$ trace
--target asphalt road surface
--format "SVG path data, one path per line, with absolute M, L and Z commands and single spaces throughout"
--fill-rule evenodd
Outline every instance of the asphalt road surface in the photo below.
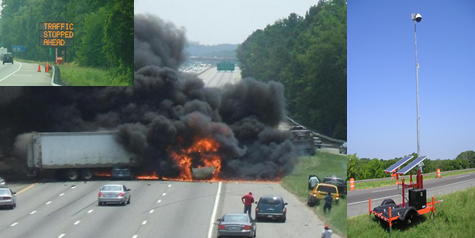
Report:
M 210 87 L 221 88 L 225 85 L 228 84 L 233 84 L 238 83 L 241 79 L 241 72 L 239 68 L 237 66 L 233 72 L 229 71 L 217 71 L 217 67 L 211 67 L 198 75 L 198 77 L 202 79 L 206 86 L 206 87 Z
M 0 86 L 51 86 L 51 78 L 50 74 L 45 72 L 45 68 L 41 66 L 41 72 L 37 72 L 38 70 L 38 64 L 14 61 L 14 64 L 8 63 L 0 64 Z
M 372 209 L 377 206 L 379 206 L 384 199 L 389 198 L 394 200 L 396 204 L 402 203 L 402 189 L 400 185 L 398 190 L 397 185 L 392 185 L 383 187 L 369 189 L 348 191 L 347 200 L 347 217 L 350 217 L 363 214 L 368 214 L 369 210 L 369 197 L 372 201 Z M 427 199 L 431 198 L 432 196 L 443 195 L 475 186 L 475 172 L 465 174 L 446 177 L 424 181 L 423 184 L 424 189 L 427 189 Z M 405 194 L 407 199 L 408 192 L 406 188 Z M 415 181 L 417 177 L 413 176 L 413 181 Z
M 39 183 L 34 185 L 26 184 L 10 184 L 11 189 L 17 192 L 17 207 L 12 210 L 1 208 L 0 213 L 0 237 L 18 238 L 22 237 L 49 238 L 66 238 L 73 237 L 77 238 L 92 237 L 129 238 L 152 237 L 203 238 L 216 237 L 216 219 L 229 212 L 242 212 L 243 208 L 240 198 L 251 190 L 256 198 L 265 195 L 281 195 L 288 204 L 287 223 L 273 222 L 257 222 L 257 237 L 293 238 L 310 237 L 319 237 L 324 224 L 306 205 L 284 189 L 277 183 L 247 183 L 225 182 L 221 183 L 197 182 L 139 181 L 90 181 L 86 182 L 57 182 Z M 97 201 L 98 188 L 107 183 L 122 183 L 131 189 L 131 204 L 124 206 L 114 205 L 98 206 Z

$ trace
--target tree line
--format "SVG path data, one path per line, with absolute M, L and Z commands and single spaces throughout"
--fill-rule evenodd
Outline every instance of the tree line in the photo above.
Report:
M 355 154 L 347 156 L 347 179 L 353 178 L 356 180 L 363 180 L 367 179 L 391 177 L 391 175 L 383 171 L 404 157 L 396 158 L 389 160 L 363 158 L 359 159 Z M 422 169 L 423 173 L 429 173 L 436 172 L 438 168 L 441 171 L 462 170 L 461 169 L 475 168 L 475 152 L 471 150 L 460 153 L 454 160 L 440 160 L 442 159 L 432 160 L 428 159 L 424 160 Z M 400 167 L 407 165 L 418 157 L 416 153 L 412 153 L 413 158 Z M 417 166 L 411 170 L 413 174 L 417 174 Z
M 3 0 L 1 4 L 0 40 L 1 46 L 7 48 L 10 53 L 13 45 L 24 45 L 25 52 L 16 52 L 14 56 L 29 60 L 54 61 L 54 46 L 50 57 L 50 47 L 40 46 L 39 41 L 39 22 L 74 22 L 74 46 L 66 47 L 58 47 L 58 56 L 66 56 L 68 62 L 74 62 L 82 66 L 110 69 L 111 76 L 120 77 L 122 81 L 133 83 L 133 13 L 133 2 L 129 0 L 106 0 L 102 1 L 94 0 Z
M 320 0 L 317 5 L 310 7 L 304 18 L 292 12 L 289 17 L 279 20 L 263 29 L 254 31 L 238 48 L 236 52 L 242 72 L 242 77 L 252 77 L 262 81 L 279 81 L 285 86 L 285 94 L 287 101 L 287 108 L 289 116 L 314 131 L 336 138 L 346 140 L 347 136 L 347 40 L 347 5 L 346 0 Z

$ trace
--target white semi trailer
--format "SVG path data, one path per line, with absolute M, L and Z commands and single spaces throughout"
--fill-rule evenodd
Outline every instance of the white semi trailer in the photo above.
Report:
M 139 160 L 129 153 L 125 149 L 117 140 L 117 132 L 56 132 L 54 133 L 33 133 L 31 143 L 28 147 L 28 156 L 27 163 L 28 171 L 30 176 L 37 176 L 43 171 L 49 171 L 53 170 L 58 177 L 63 176 L 72 181 L 80 179 L 88 180 L 94 177 L 94 174 L 101 173 L 110 173 L 113 166 L 124 166 L 131 167 L 139 165 Z

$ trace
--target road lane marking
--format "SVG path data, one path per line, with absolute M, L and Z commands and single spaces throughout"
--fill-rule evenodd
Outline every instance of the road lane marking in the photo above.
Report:
M 166 196 L 166 193 L 163 193 L 162 196 Z
M 33 183 L 35 184 L 32 184 L 27 187 L 20 190 L 16 192 L 17 195 L 20 194 L 33 187 L 36 186 L 37 183 Z
M 469 175 L 465 175 L 457 177 L 455 178 L 467 177 L 467 176 L 471 176 L 470 173 Z
M 169 189 L 172 185 L 170 184 L 168 185 Z
M 215 200 L 215 202 L 212 215 L 210 222 L 210 224 L 207 238 L 211 238 L 214 226 L 215 219 L 218 205 L 219 201 L 219 198 L 221 190 L 221 186 L 222 182 L 219 182 L 218 188 Z
M 146 221 L 147 220 L 143 221 L 142 225 L 144 225 L 148 222 Z
M 15 71 L 9 75 L 8 75 L 5 77 L 1 79 L 0 78 L 0 82 L 6 79 L 14 74 L 20 70 L 22 66 L 21 62 L 20 64 L 20 67 Z
M 38 211 L 34 210 L 36 211 L 32 211 L 30 214 L 32 215 L 36 213 Z
M 58 238 L 61 238 L 65 236 L 64 232 L 63 234 L 59 235 Z
M 154 212 L 153 208 L 152 211 L 151 209 L 149 213 L 152 214 Z
M 48 205 L 52 202 L 50 201 L 49 201 L 45 204 Z
M 137 238 L 138 236 L 139 235 L 135 235 L 131 238 Z
M 157 203 L 160 203 L 161 201 L 162 200 L 158 200 Z
M 80 220 L 79 220 L 75 222 L 74 225 L 76 225 L 80 223 Z
M 13 227 L 17 225 L 19 223 L 17 222 L 14 223 L 9 226 Z
M 88 214 L 93 212 L 92 208 L 91 210 L 90 210 L 87 212 Z
M 59 195 L 60 197 L 64 195 L 64 193 L 62 193 Z
M 371 192 L 374 193 L 384 191 L 395 190 L 399 190 L 397 189 L 393 189 L 395 188 L 392 189 L 388 189 L 375 191 Z

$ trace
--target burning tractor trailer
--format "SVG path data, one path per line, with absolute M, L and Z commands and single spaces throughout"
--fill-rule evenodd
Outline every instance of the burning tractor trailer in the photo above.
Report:
M 126 170 L 128 174 L 123 178 L 152 179 L 163 179 L 152 166 L 148 167 L 141 158 L 130 153 L 123 146 L 117 139 L 117 132 L 56 132 L 52 133 L 32 133 L 31 139 L 28 145 L 27 154 L 27 175 L 31 177 L 41 177 L 40 174 L 54 173 L 55 179 L 66 179 L 71 181 L 80 180 L 89 180 L 95 177 L 109 177 L 122 178 L 123 173 L 115 174 L 114 171 L 119 170 Z M 219 158 L 203 156 L 205 166 L 193 167 L 191 161 L 190 152 L 192 148 L 183 151 L 171 153 L 172 158 L 180 168 L 181 174 L 176 178 L 170 179 L 187 181 L 198 180 L 206 180 L 215 178 L 219 175 L 220 163 Z M 201 140 L 195 146 L 200 152 L 217 149 L 208 140 Z

